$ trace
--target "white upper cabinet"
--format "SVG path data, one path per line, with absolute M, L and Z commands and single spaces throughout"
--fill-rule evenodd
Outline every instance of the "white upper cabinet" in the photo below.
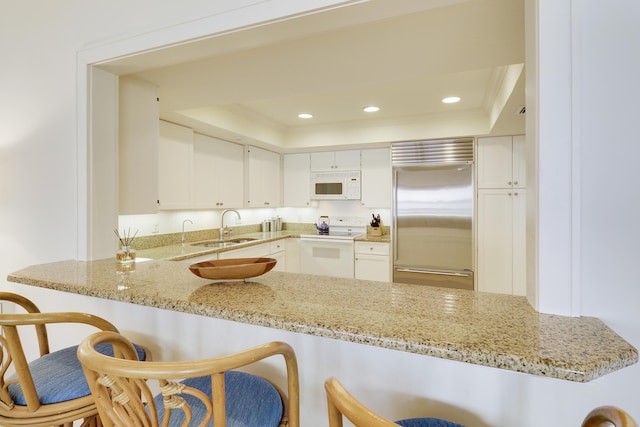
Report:
M 283 155 L 283 207 L 307 207 L 311 205 L 310 192 L 310 153 L 300 153 L 298 154 L 287 154 Z
M 526 188 L 525 151 L 525 136 L 508 136 L 481 138 L 478 138 L 477 145 L 478 188 Z
M 392 190 L 392 174 L 390 152 L 389 148 L 382 148 L 380 149 L 367 149 L 361 151 L 361 200 L 362 206 L 374 208 L 391 208 Z
M 137 214 L 155 214 L 158 210 L 158 102 L 157 86 L 138 78 L 128 76 L 119 78 L 119 160 L 119 206 L 118 211 L 120 215 Z
M 193 207 L 198 208 L 236 208 L 243 207 L 244 195 L 244 146 L 200 134 L 194 134 L 193 161 L 193 184 L 194 194 Z
M 331 171 L 360 170 L 360 150 L 343 150 L 345 151 L 311 152 L 311 172 L 326 171 Z
M 526 188 L 526 158 L 525 135 L 519 135 L 517 136 L 513 136 L 512 144 L 513 154 L 513 188 Z
M 245 193 L 247 196 L 245 207 L 270 207 L 274 208 L 280 206 L 281 184 L 281 175 L 280 154 L 252 146 L 248 146 L 245 151 L 246 171 L 247 178 L 246 182 L 248 185 Z
M 187 209 L 192 207 L 192 170 L 193 148 L 193 130 L 189 128 L 164 121 L 160 121 L 160 136 L 158 142 L 159 155 L 158 162 L 159 205 L 161 210 L 180 209 Z

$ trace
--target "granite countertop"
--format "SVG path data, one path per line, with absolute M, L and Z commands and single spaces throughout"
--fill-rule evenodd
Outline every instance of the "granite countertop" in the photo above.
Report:
M 151 259 L 164 259 L 174 261 L 184 260 L 198 256 L 223 252 L 257 245 L 287 238 L 295 237 L 299 237 L 300 232 L 296 231 L 280 231 L 264 233 L 260 232 L 250 233 L 245 233 L 232 236 L 231 239 L 237 238 L 244 239 L 256 239 L 249 242 L 218 248 L 211 247 L 209 248 L 193 245 L 199 241 L 187 243 L 183 246 L 180 244 L 161 246 L 137 251 L 137 257 Z M 218 240 L 216 239 L 205 239 L 208 240 Z
M 114 259 L 83 262 L 72 260 L 32 266 L 10 274 L 7 280 L 17 283 L 164 309 L 229 320 L 385 348 L 576 382 L 586 382 L 638 362 L 638 351 L 597 318 L 548 315 L 536 313 L 523 297 L 509 296 L 395 283 L 366 281 L 272 271 L 244 282 L 215 282 L 197 277 L 188 270 L 189 261 L 150 260 L 136 263 L 132 272 L 119 272 Z
M 285 230 L 283 231 L 271 232 L 265 233 L 261 232 L 245 233 L 232 236 L 232 238 L 243 238 L 256 239 L 249 242 L 220 248 L 213 248 L 200 247 L 193 244 L 198 242 L 189 242 L 184 245 L 178 244 L 168 245 L 145 249 L 136 251 L 139 258 L 152 259 L 164 259 L 174 261 L 184 260 L 195 257 L 223 252 L 257 245 L 283 239 L 300 237 L 300 234 L 308 233 L 308 231 L 300 230 Z M 379 236 L 374 236 L 367 234 L 363 234 L 354 238 L 354 241 L 377 242 L 390 243 L 390 235 L 386 234 Z M 204 239 L 207 240 L 218 240 L 216 239 Z
M 389 234 L 377 235 L 364 234 L 354 239 L 355 241 L 374 242 L 390 243 L 391 239 Z

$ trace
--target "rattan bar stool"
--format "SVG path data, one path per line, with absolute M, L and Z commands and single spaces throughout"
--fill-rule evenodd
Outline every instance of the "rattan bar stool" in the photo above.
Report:
M 396 427 L 399 425 L 405 427 L 465 427 L 461 425 L 447 420 L 432 417 L 406 419 L 394 422 L 383 417 L 375 413 L 351 395 L 337 379 L 332 377 L 325 381 L 325 389 L 327 397 L 329 422 L 329 427 L 343 427 L 343 415 L 357 427 Z
M 582 427 L 605 427 L 603 426 L 612 427 L 638 427 L 637 423 L 634 420 L 627 412 L 617 407 L 611 406 L 601 406 L 594 409 L 590 412 L 582 423 Z
M 128 340 L 117 333 L 109 332 L 99 332 L 90 336 L 79 346 L 78 355 L 99 410 L 101 420 L 105 426 L 206 426 L 213 422 L 213 427 L 271 427 L 284 426 L 299 427 L 299 390 L 297 362 L 293 349 L 287 344 L 280 342 L 272 342 L 226 356 L 201 360 L 162 362 L 142 362 L 135 360 L 135 354 Z M 235 370 L 278 354 L 284 358 L 286 368 L 287 384 L 286 394 L 266 379 L 259 376 Z M 97 347 L 106 343 L 113 344 L 115 357 L 106 356 L 96 351 Z M 157 387 L 162 391 L 155 396 L 151 388 Z
M 72 312 L 42 313 L 32 301 L 20 295 L 7 292 L 0 292 L 0 301 L 7 301 L 15 304 L 26 312 L 0 314 L 0 326 L 3 332 L 0 341 L 0 425 L 7 427 L 22 426 L 39 427 L 60 426 L 69 427 L 77 420 L 83 420 L 83 426 L 99 426 L 98 412 L 77 356 L 77 345 L 51 352 L 47 331 L 47 325 L 60 324 L 80 324 L 89 325 L 103 331 L 117 331 L 116 327 L 102 318 L 89 314 Z M 39 357 L 29 361 L 23 349 L 28 340 L 37 340 Z M 148 350 L 136 345 L 136 356 L 144 359 L 150 357 Z M 113 354 L 110 346 L 104 346 L 99 350 L 109 354 Z

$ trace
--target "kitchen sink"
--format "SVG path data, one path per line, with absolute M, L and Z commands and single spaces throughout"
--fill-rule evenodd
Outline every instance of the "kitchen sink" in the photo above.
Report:
M 229 242 L 230 241 L 236 243 L 245 243 L 257 240 L 257 238 L 238 238 L 236 239 L 229 239 L 225 241 Z
M 236 239 L 215 240 L 199 242 L 190 244 L 193 246 L 213 248 L 219 248 L 231 246 L 249 242 L 257 240 L 257 238 L 234 238 Z

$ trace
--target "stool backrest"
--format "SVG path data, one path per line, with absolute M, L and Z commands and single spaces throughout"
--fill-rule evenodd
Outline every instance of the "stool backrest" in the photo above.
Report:
M 329 417 L 329 427 L 343 427 L 343 415 L 357 427 L 397 427 L 397 424 L 378 415 L 365 406 L 346 390 L 340 382 L 334 378 L 329 378 L 325 383 L 325 388 L 327 397 Z M 628 413 L 621 409 L 613 406 L 602 406 L 596 408 L 590 412 L 584 420 L 581 427 L 639 427 L 635 421 Z
M 99 317 L 83 313 L 72 312 L 42 313 L 34 303 L 21 295 L 8 292 L 0 292 L 0 301 L 12 302 L 19 307 L 16 313 L 0 313 L 0 328 L 3 332 L 0 336 L 0 425 L 36 425 L 37 423 L 55 425 L 89 417 L 97 412 L 91 394 L 80 398 L 53 403 L 43 403 L 36 388 L 30 365 L 35 359 L 29 361 L 24 349 L 31 347 L 26 341 L 35 339 L 30 329 L 34 329 L 40 359 L 50 353 L 50 345 L 47 330 L 47 325 L 71 323 L 89 325 L 104 331 L 117 331 L 116 327 L 109 322 Z M 10 390 L 19 386 L 25 404 L 19 404 L 15 402 Z M 60 391 L 64 393 L 63 384 L 56 384 Z M 78 365 L 78 373 L 82 379 L 82 371 Z
M 225 381 L 224 373 L 275 355 L 284 356 L 287 372 L 287 394 L 281 393 L 284 409 L 283 423 L 292 427 L 299 427 L 299 391 L 297 362 L 292 348 L 287 344 L 280 342 L 272 342 L 230 355 L 202 360 L 165 362 L 144 362 L 138 361 L 131 343 L 118 333 L 99 332 L 85 339 L 78 348 L 78 355 L 93 395 L 97 403 L 101 421 L 105 427 L 144 425 L 156 427 L 162 424 L 159 413 L 164 413 L 164 421 L 172 416 L 173 411 L 180 411 L 175 415 L 186 418 L 185 425 L 195 425 L 191 420 L 193 408 L 183 396 L 188 395 L 198 400 L 197 405 L 205 408 L 206 414 L 199 425 L 206 425 L 213 417 L 214 427 L 226 427 Z M 179 380 L 210 376 L 212 398 L 197 389 L 185 386 Z M 114 357 L 105 356 L 94 349 L 101 343 L 111 343 L 114 347 Z M 163 395 L 163 408 L 158 408 L 150 385 L 156 386 L 156 382 Z
M 343 415 L 357 427 L 397 427 L 397 424 L 379 415 L 372 411 L 349 393 L 337 379 L 332 377 L 325 381 L 325 387 L 327 398 L 329 422 L 329 427 L 343 427 Z
M 601 406 L 594 409 L 590 412 L 582 423 L 582 427 L 601 427 L 605 426 L 622 427 L 638 427 L 637 423 L 634 420 L 628 413 L 618 407 L 610 406 Z

